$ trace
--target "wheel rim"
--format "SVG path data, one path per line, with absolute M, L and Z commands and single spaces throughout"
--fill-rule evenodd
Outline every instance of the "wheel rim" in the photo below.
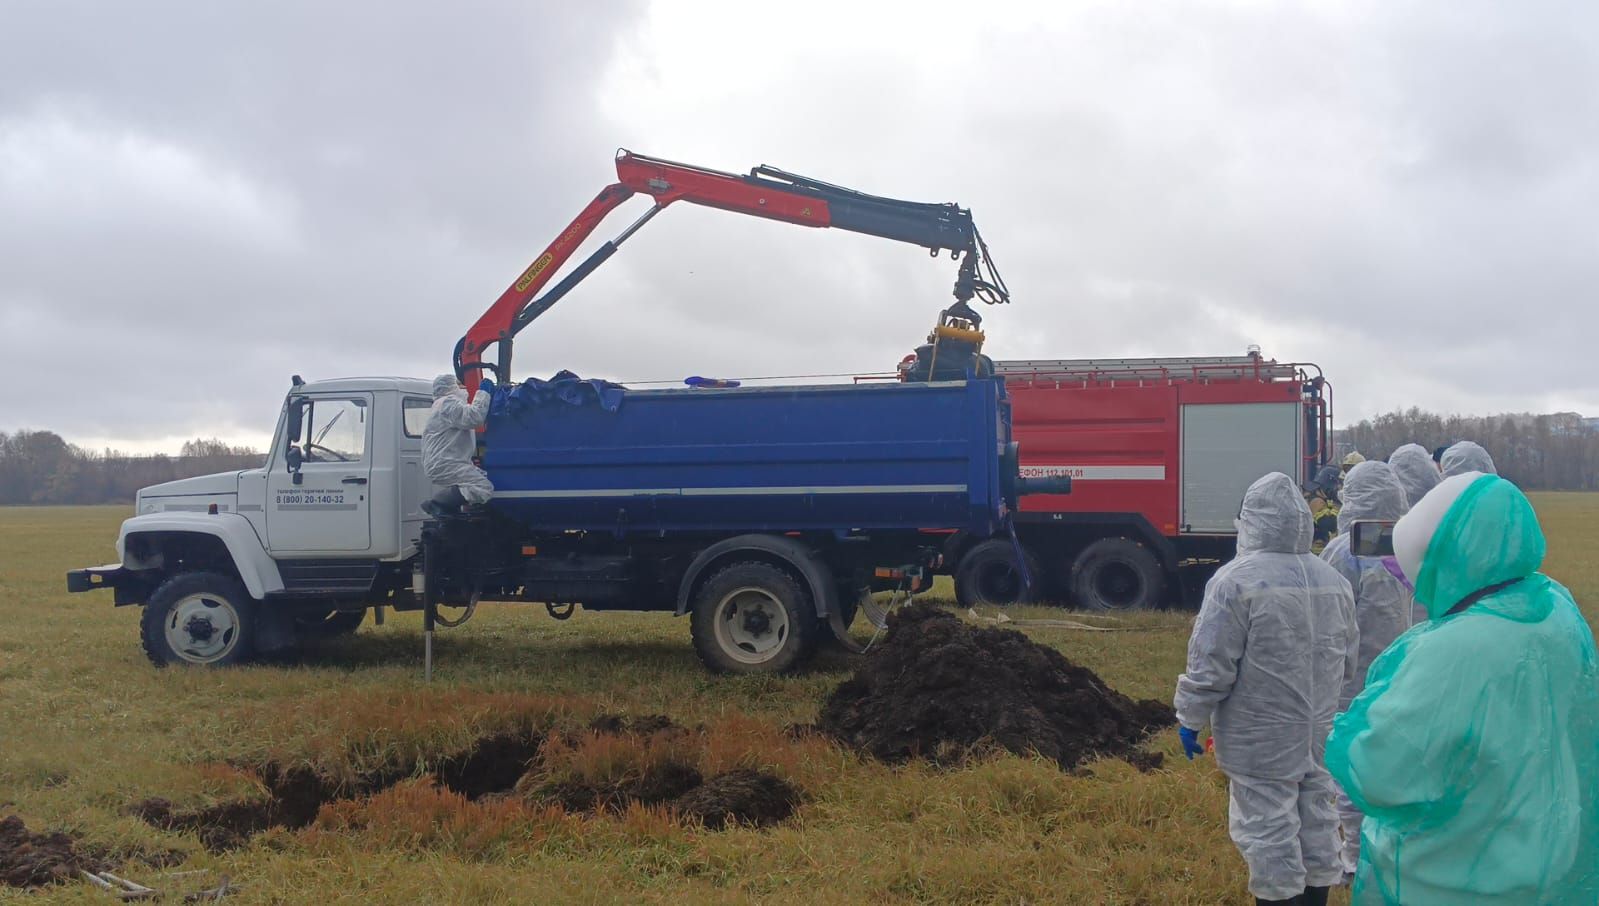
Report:
M 1102 565 L 1096 572 L 1093 578 L 1093 587 L 1100 600 L 1113 609 L 1129 609 L 1139 604 L 1144 597 L 1145 585 L 1143 578 L 1131 564 L 1120 562 L 1111 562 Z
M 213 594 L 199 593 L 180 599 L 169 611 L 165 626 L 165 638 L 170 649 L 184 661 L 199 664 L 212 663 L 225 657 L 237 646 L 241 632 L 241 620 L 235 607 L 224 598 Z
M 1007 605 L 1019 601 L 1022 595 L 1023 583 L 1020 572 L 1013 563 L 996 561 L 985 565 L 976 573 L 975 582 L 979 598 L 988 603 L 998 605 Z
M 716 639 L 719 647 L 731 657 L 743 664 L 762 664 L 777 656 L 784 648 L 791 636 L 787 610 L 775 595 L 761 588 L 752 586 L 735 589 L 722 597 L 713 612 Z

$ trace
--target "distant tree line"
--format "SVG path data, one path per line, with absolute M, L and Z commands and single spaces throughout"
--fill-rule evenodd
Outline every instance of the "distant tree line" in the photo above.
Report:
M 215 439 L 197 439 L 184 443 L 178 455 L 131 455 L 109 450 L 94 452 L 69 443 L 53 432 L 23 430 L 10 435 L 0 432 L 0 505 L 130 503 L 140 488 L 168 481 L 211 473 L 260 467 L 264 462 L 264 454 L 247 447 L 234 447 Z
M 1414 441 L 1431 450 L 1438 446 L 1463 440 L 1476 441 L 1489 451 L 1500 474 L 1528 490 L 1599 490 L 1599 422 L 1570 412 L 1547 415 L 1509 414 L 1481 417 L 1443 416 L 1413 408 L 1381 415 L 1337 432 L 1339 455 L 1353 449 L 1369 459 L 1385 459 L 1395 448 Z

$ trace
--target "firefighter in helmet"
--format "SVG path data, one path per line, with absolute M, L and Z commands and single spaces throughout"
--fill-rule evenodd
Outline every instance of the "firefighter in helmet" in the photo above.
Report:
M 1338 532 L 1338 520 L 1341 507 L 1340 492 L 1344 477 L 1357 465 L 1365 461 L 1365 457 L 1356 450 L 1346 455 L 1337 469 L 1330 464 L 1323 467 L 1317 475 L 1307 499 L 1313 518 L 1313 531 L 1312 552 L 1319 555 L 1328 543 Z
M 1305 495 L 1313 520 L 1312 552 L 1319 555 L 1333 535 L 1337 534 L 1337 522 L 1340 505 L 1338 493 L 1342 475 L 1339 468 L 1329 463 L 1321 467 L 1306 490 Z

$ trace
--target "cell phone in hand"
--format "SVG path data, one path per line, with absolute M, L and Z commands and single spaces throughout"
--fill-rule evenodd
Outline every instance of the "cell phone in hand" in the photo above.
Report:
M 1395 521 L 1360 520 L 1353 523 L 1350 528 L 1350 550 L 1355 556 L 1366 557 L 1385 557 L 1394 555 L 1393 534 Z

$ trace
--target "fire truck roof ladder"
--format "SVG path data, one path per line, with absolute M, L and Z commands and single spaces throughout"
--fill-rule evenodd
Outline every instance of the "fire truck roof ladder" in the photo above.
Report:
M 1081 379 L 1147 380 L 1186 379 L 1209 380 L 1293 380 L 1302 378 L 1301 369 L 1296 365 L 1245 354 L 1245 356 L 1094 359 L 1011 360 L 994 362 L 995 373 L 1004 376 L 1068 376 Z

